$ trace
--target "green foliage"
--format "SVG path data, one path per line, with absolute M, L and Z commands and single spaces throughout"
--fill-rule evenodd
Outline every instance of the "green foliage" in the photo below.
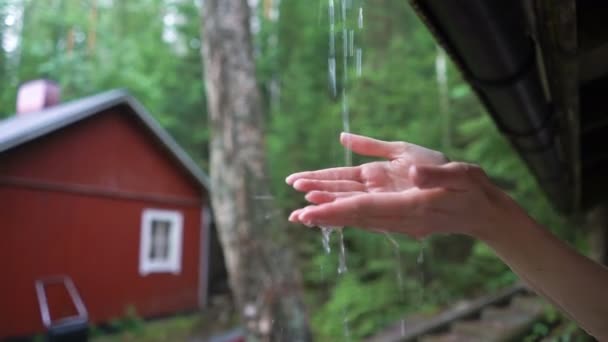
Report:
M 403 303 L 395 300 L 396 295 L 400 292 L 394 279 L 385 272 L 384 278 L 388 277 L 391 279 L 377 279 L 373 282 L 360 280 L 353 274 L 347 274 L 338 281 L 331 296 L 331 300 L 326 303 L 317 315 L 313 319 L 313 325 L 321 340 L 333 340 L 340 339 L 346 332 L 354 338 L 359 339 L 374 332 L 380 326 L 389 324 L 399 317 Z M 336 317 L 333 319 L 326 319 L 330 317 Z
M 147 107 L 154 116 L 203 167 L 207 167 L 208 153 L 206 147 L 208 136 L 200 50 L 200 17 L 196 3 L 188 0 L 143 0 L 111 2 L 59 0 L 55 1 L 3 0 L 8 2 L 4 7 L 0 1 L 0 20 L 9 9 L 23 11 L 21 22 L 23 29 L 18 31 L 19 20 L 12 27 L 18 34 L 19 44 L 15 51 L 0 53 L 0 69 L 6 63 L 13 66 L 0 74 L 0 117 L 14 113 L 15 107 L 16 89 L 20 83 L 41 77 L 53 79 L 61 84 L 63 101 L 70 100 L 114 88 L 126 88 Z
M 573 341 L 580 342 L 595 341 L 595 339 L 590 336 L 577 326 L 574 322 L 551 306 L 547 306 L 543 318 L 534 324 L 530 330 L 521 340 L 529 342 L 534 341 L 545 340 L 559 342 L 569 342 Z
M 109 325 L 111 330 L 122 332 L 126 331 L 133 334 L 137 335 L 141 335 L 143 331 L 144 326 L 144 322 L 142 318 L 138 316 L 135 307 L 129 305 L 125 310 L 125 314 L 123 317 L 117 318 L 110 320 Z
M 94 333 L 90 334 L 92 341 L 101 342 L 126 342 L 130 341 L 137 342 L 163 342 L 184 341 L 188 340 L 197 332 L 205 336 L 213 330 L 207 329 L 203 329 L 200 325 L 204 322 L 200 315 L 177 316 L 175 317 L 152 321 L 141 321 L 137 316 L 133 317 L 128 317 L 129 313 L 127 316 L 118 320 L 117 324 L 122 325 L 123 329 L 114 332 L 110 334 L 105 334 L 98 330 Z
M 14 112 L 15 91 L 21 82 L 40 77 L 53 78 L 61 84 L 65 101 L 113 88 L 128 88 L 204 169 L 208 165 L 206 109 L 200 52 L 200 24 L 199 3 L 189 0 L 72 1 L 0 0 L 0 44 L 7 29 L 18 33 L 19 43 L 16 51 L 0 51 L 0 118 Z M 404 140 L 445 151 L 451 159 L 478 163 L 536 218 L 562 236 L 572 241 L 577 238 L 565 221 L 554 212 L 524 165 L 498 131 L 454 66 L 449 64 L 449 113 L 441 113 L 435 70 L 436 43 L 405 1 L 382 2 L 377 6 L 365 1 L 365 29 L 355 32 L 357 44 L 363 46 L 363 74 L 358 78 L 350 68 L 347 89 L 350 105 L 351 131 L 389 140 Z M 324 255 L 317 232 L 292 227 L 289 232 L 294 239 L 304 277 L 313 328 L 319 340 L 339 340 L 344 336 L 345 323 L 353 340 L 369 335 L 410 313 L 435 310 L 460 298 L 498 289 L 514 282 L 516 278 L 487 246 L 453 237 L 434 237 L 424 243 L 425 263 L 417 263 L 422 244 L 406 237 L 396 237 L 398 249 L 385 236 L 346 229 L 348 273 L 342 277 L 335 274 L 338 265 L 335 240 L 332 255 Z M 275 20 L 260 6 L 256 14 L 254 49 L 257 59 L 259 81 L 267 111 L 266 138 L 272 192 L 285 215 L 306 202 L 285 185 L 284 177 L 295 171 L 344 165 L 344 151 L 336 139 L 343 128 L 340 98 L 333 98 L 328 89 L 328 34 L 327 1 L 281 0 L 278 9 L 280 16 Z M 138 332 L 142 323 L 134 313 L 113 323 L 122 328 Z M 7 25 L 4 19 L 17 8 L 23 9 L 21 32 Z M 446 133 L 452 143 L 445 147 Z M 355 163 L 368 160 L 356 156 Z M 454 250 L 446 254 L 445 244 Z M 338 73 L 344 72 L 339 62 Z M 341 44 L 338 33 L 336 43 Z
M 402 4 L 384 2 L 382 6 L 367 6 L 365 27 L 362 40 L 364 49 L 363 74 L 359 79 L 351 72 L 347 87 L 350 106 L 350 122 L 352 131 L 388 140 L 404 140 L 446 151 L 451 159 L 478 163 L 536 218 L 567 238 L 567 223 L 554 212 L 524 165 L 495 127 L 491 119 L 453 65 L 449 65 L 449 127 L 440 108 L 435 70 L 436 44 L 411 9 Z M 420 244 L 407 238 L 399 239 L 399 258 L 385 237 L 347 229 L 346 233 L 349 273 L 345 276 L 336 276 L 337 254 L 323 255 L 318 235 L 293 232 L 298 238 L 306 283 L 311 292 L 307 297 L 313 310 L 313 328 L 319 340 L 336 340 L 344 336 L 344 320 L 347 319 L 351 336 L 356 339 L 369 335 L 408 313 L 432 310 L 447 305 L 464 296 L 472 296 L 506 287 L 517 279 L 486 245 L 464 241 L 451 237 L 432 238 L 427 241 L 423 265 L 416 264 Z M 337 142 L 338 133 L 342 130 L 340 98 L 334 100 L 328 92 L 327 79 L 328 39 L 326 1 L 320 1 L 314 5 L 294 0 L 283 0 L 280 7 L 281 20 L 268 29 L 276 28 L 280 48 L 261 55 L 278 63 L 263 62 L 263 74 L 280 76 L 281 92 L 277 107 L 272 107 L 268 135 L 269 156 L 275 193 L 286 210 L 304 205 L 302 199 L 284 186 L 283 178 L 293 171 L 336 166 L 344 163 L 343 153 Z M 458 261 L 442 254 L 439 246 L 443 239 L 463 255 Z M 453 145 L 444 146 L 446 131 Z M 398 268 L 403 279 L 401 287 L 397 279 Z M 368 160 L 363 158 L 355 158 L 355 163 Z M 273 32 L 265 32 L 266 37 L 271 37 Z M 337 46 L 341 43 L 338 33 Z

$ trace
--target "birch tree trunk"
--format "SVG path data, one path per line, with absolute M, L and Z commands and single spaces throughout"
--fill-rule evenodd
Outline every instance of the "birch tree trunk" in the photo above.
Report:
M 231 289 L 250 338 L 254 340 L 311 341 L 307 319 L 301 296 L 301 278 L 295 266 L 292 250 L 285 234 L 286 219 L 280 214 L 269 191 L 263 135 L 263 113 L 261 97 L 256 80 L 252 43 L 249 21 L 250 9 L 246 0 L 203 0 L 203 56 L 211 135 L 210 139 L 212 198 L 217 226 L 227 265 Z

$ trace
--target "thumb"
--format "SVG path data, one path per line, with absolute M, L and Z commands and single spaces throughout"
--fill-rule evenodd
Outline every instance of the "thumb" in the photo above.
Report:
M 484 173 L 480 167 L 471 164 L 456 162 L 440 165 L 442 166 L 426 165 L 411 166 L 409 170 L 409 176 L 415 186 L 421 189 L 425 189 L 438 187 L 456 190 L 467 190 L 473 185 L 473 181 L 478 177 L 482 177 Z
M 340 143 L 348 149 L 360 155 L 372 157 L 376 157 L 390 159 L 395 159 L 406 151 L 408 147 L 414 145 L 403 142 L 394 142 L 384 141 L 360 135 L 342 132 L 340 136 Z

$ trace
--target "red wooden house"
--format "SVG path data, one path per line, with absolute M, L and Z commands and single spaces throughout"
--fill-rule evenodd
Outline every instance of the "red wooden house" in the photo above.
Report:
M 24 336 L 44 331 L 41 316 L 41 299 L 34 286 L 47 280 L 71 279 L 82 303 L 70 304 L 68 288 L 47 286 L 44 298 L 48 305 L 50 321 L 85 309 L 90 323 L 100 323 L 124 315 L 127 308 L 132 307 L 142 317 L 158 316 L 200 308 L 206 301 L 207 290 L 210 220 L 206 177 L 190 158 L 147 112 L 142 105 L 124 91 L 116 90 L 25 114 L 19 114 L 0 122 L 0 263 L 3 275 L 0 285 L 0 340 L 9 336 Z

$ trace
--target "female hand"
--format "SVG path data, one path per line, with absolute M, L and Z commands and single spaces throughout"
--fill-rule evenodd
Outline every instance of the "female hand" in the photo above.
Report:
M 491 183 L 481 168 L 465 163 L 451 163 L 439 165 L 438 159 L 430 158 L 434 162 L 417 164 L 417 160 L 410 153 L 418 148 L 402 143 L 386 143 L 371 140 L 370 144 L 379 148 L 372 155 L 381 155 L 390 159 L 389 163 L 379 164 L 371 163 L 352 168 L 342 168 L 295 174 L 286 180 L 300 191 L 310 191 L 305 197 L 315 205 L 293 211 L 290 221 L 322 226 L 354 226 L 366 229 L 405 233 L 420 238 L 432 233 L 460 233 L 470 235 L 483 241 L 531 287 L 554 303 L 599 340 L 608 340 L 606 320 L 608 316 L 608 297 L 604 294 L 608 283 L 608 269 L 578 253 L 528 216 L 511 198 Z M 369 142 L 368 138 L 360 137 L 360 142 Z M 353 144 L 353 151 L 362 151 Z M 421 152 L 422 157 L 434 155 Z M 393 154 L 400 149 L 401 153 Z
M 314 203 L 321 203 L 326 200 L 331 200 L 335 197 L 346 197 L 363 193 L 390 192 L 400 192 L 413 188 L 412 184 L 408 177 L 409 167 L 413 165 L 440 165 L 446 163 L 447 159 L 442 153 L 419 146 L 403 142 L 387 142 L 353 134 L 341 133 L 340 140 L 342 145 L 360 155 L 384 158 L 389 160 L 368 163 L 352 167 L 342 167 L 313 171 L 301 172 L 290 175 L 286 180 L 287 184 L 292 185 L 297 191 L 310 192 L 307 197 Z M 327 197 L 327 193 L 331 193 L 332 197 Z
M 353 226 L 370 230 L 403 233 L 419 238 L 434 233 L 459 233 L 485 239 L 487 232 L 509 218 L 510 213 L 523 213 L 511 199 L 491 183 L 481 168 L 467 163 L 451 163 L 440 166 L 411 166 L 407 177 L 415 187 L 399 192 L 384 192 L 364 193 L 348 196 L 327 192 L 308 193 L 307 198 L 315 203 L 315 198 L 322 198 L 318 205 L 298 210 L 291 215 L 290 220 L 316 226 Z
M 297 173 L 288 177 L 286 181 L 298 190 L 308 192 L 305 198 L 315 205 L 296 210 L 290 216 L 290 221 L 310 225 L 333 226 L 353 226 L 367 229 L 399 232 L 419 237 L 438 232 L 448 232 L 482 236 L 484 228 L 500 220 L 504 207 L 513 202 L 491 183 L 481 168 L 466 163 L 452 163 L 441 165 L 445 160 L 442 154 L 418 146 L 405 143 L 383 142 L 359 136 L 353 136 L 351 143 L 353 151 L 368 155 L 383 155 L 391 161 L 364 164 L 356 167 L 337 168 L 318 171 Z M 348 136 L 343 135 L 341 140 L 344 145 L 348 140 Z

